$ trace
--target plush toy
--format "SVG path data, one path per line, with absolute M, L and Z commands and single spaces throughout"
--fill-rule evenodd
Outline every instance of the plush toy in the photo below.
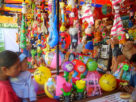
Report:
M 118 35 L 119 32 L 123 30 L 123 24 L 119 13 L 120 7 L 120 3 L 124 1 L 125 0 L 116 0 L 112 1 L 114 0 L 110 1 L 112 2 L 112 5 L 115 11 L 114 21 L 113 26 L 111 30 L 111 35 L 116 36 L 114 35 Z
M 108 40 L 107 39 L 108 44 L 111 44 L 112 52 L 112 57 L 113 55 L 112 59 L 112 63 L 111 70 L 114 72 L 117 70 L 118 64 L 122 62 L 124 60 L 125 60 L 124 54 L 123 56 L 121 50 L 121 49 L 119 45 L 119 41 L 118 36 L 117 36 L 113 38 L 113 41 L 112 39 Z
M 94 20 L 92 15 L 93 11 L 93 10 L 90 5 L 91 4 L 84 4 L 82 7 L 82 19 L 84 23 L 86 21 L 89 25 L 93 25 L 94 24 Z
M 94 32 L 94 37 L 93 42 L 94 44 L 100 42 L 102 38 L 101 35 L 101 33 L 99 29 L 96 29 L 95 34 Z

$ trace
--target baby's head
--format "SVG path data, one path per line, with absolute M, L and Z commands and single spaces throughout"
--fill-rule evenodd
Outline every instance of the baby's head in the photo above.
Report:
M 16 53 L 11 51 L 6 50 L 2 52 L 0 52 L 0 73 L 3 78 L 5 77 L 6 78 L 11 77 L 15 77 L 19 75 L 20 73 L 20 62 L 18 57 Z
M 25 54 L 21 53 L 19 56 L 19 57 L 21 64 L 21 70 L 22 72 L 27 70 L 28 67 L 27 62 L 27 56 Z

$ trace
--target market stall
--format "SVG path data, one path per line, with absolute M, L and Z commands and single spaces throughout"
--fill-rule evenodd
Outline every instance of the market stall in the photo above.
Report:
M 42 90 L 46 96 L 52 99 L 57 100 L 61 102 L 71 102 L 80 100 L 84 101 L 93 102 L 100 102 L 99 100 L 103 100 L 101 102 L 115 102 L 107 98 L 114 96 L 113 100 L 120 102 L 126 102 L 130 99 L 133 98 L 134 94 L 130 95 L 132 93 L 129 88 L 129 82 L 132 78 L 131 75 L 135 72 L 135 68 L 134 63 L 136 63 L 135 59 L 136 53 L 135 41 L 136 39 L 136 16 L 135 18 L 136 10 L 136 1 L 134 0 L 78 0 L 21 0 L 5 0 L 3 6 L 0 10 L 8 12 L 10 14 L 17 14 L 19 32 L 16 36 L 16 41 L 19 46 L 20 52 L 26 54 L 29 67 L 28 69 L 33 75 L 36 88 L 42 86 Z M 107 95 L 108 92 L 110 94 L 115 91 L 119 93 L 101 98 L 97 100 L 92 100 L 92 97 L 99 96 Z M 123 96 L 129 96 L 127 100 L 121 99 L 122 91 L 127 93 Z

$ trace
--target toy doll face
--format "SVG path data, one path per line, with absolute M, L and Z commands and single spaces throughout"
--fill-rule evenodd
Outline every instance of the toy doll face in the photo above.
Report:
M 85 66 L 82 65 L 78 67 L 79 72 L 81 72 L 81 73 L 85 71 Z
M 69 64 L 68 65 L 67 63 L 66 68 L 68 71 L 72 71 L 74 67 L 71 63 Z

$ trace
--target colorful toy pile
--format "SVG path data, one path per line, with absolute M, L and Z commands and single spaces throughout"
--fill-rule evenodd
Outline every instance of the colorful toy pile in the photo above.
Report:
M 135 20 L 132 10 L 131 10 L 131 14 L 128 18 L 130 22 L 127 28 L 124 27 L 123 18 L 124 17 L 121 10 L 125 8 L 127 2 L 122 2 L 125 0 L 113 0 L 107 5 L 98 5 L 88 0 L 75 2 L 75 0 L 60 1 L 59 4 L 60 7 L 59 12 L 59 21 L 57 21 L 57 10 L 56 0 L 31 0 L 31 2 L 27 4 L 26 8 L 31 8 L 27 11 L 25 11 L 25 7 L 23 2 L 22 17 L 22 21 L 20 31 L 20 41 L 18 42 L 23 53 L 27 54 L 30 68 L 37 68 L 34 73 L 34 81 L 39 84 L 44 86 L 44 90 L 48 97 L 53 98 L 58 98 L 62 101 L 69 102 L 75 100 L 79 100 L 91 96 L 96 96 L 101 95 L 103 91 L 112 91 L 116 89 L 117 85 L 116 78 L 118 79 L 129 80 L 130 78 L 131 65 L 126 60 L 126 58 L 130 59 L 135 52 L 134 42 L 126 40 L 135 40 L 135 26 L 132 26 L 136 23 L 132 20 Z M 57 65 L 58 64 L 56 60 L 60 61 L 58 66 L 64 71 L 64 76 L 56 76 L 56 78 L 52 78 L 50 70 L 56 69 Z M 109 61 L 110 55 L 112 51 L 112 64 L 109 69 L 108 66 L 109 62 L 105 60 Z M 105 74 L 101 76 L 99 72 L 105 73 L 111 69 L 111 74 Z M 56 50 L 59 46 L 59 56 L 57 57 L 57 51 Z M 130 26 L 130 23 L 134 23 Z M 114 12 L 112 12 L 112 7 L 113 9 Z M 114 16 L 114 21 L 112 20 Z M 133 8 L 129 8 L 129 10 Z

